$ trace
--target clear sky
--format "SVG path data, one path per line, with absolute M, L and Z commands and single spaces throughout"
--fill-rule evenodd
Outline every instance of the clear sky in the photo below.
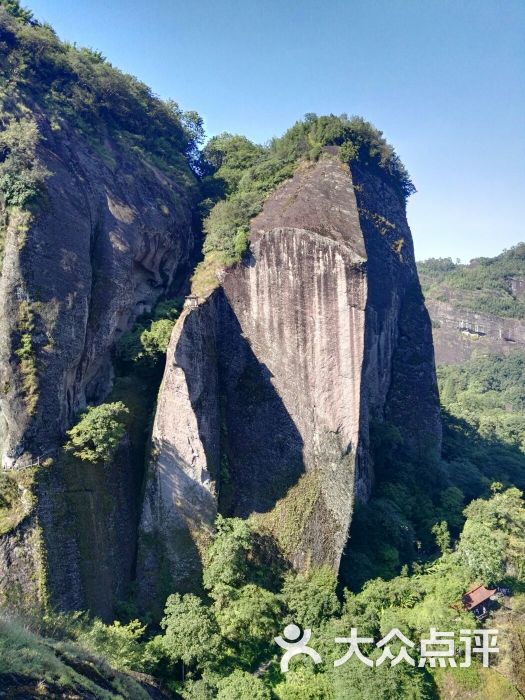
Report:
M 244 134 L 259 143 L 281 133 L 306 112 L 360 114 L 374 123 L 395 146 L 419 190 L 407 206 L 418 258 L 449 256 L 466 261 L 475 256 L 495 254 L 525 238 L 525 0 L 149 0 L 29 0 L 25 3 L 39 19 L 51 23 L 61 38 L 100 50 L 113 64 L 145 81 L 162 98 L 173 98 L 185 109 L 195 109 L 203 116 L 209 136 L 224 131 Z

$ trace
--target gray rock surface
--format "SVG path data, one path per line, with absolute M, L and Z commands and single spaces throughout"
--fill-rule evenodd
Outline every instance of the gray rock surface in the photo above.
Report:
M 462 309 L 460 300 L 440 301 L 428 297 L 426 302 L 432 321 L 432 328 L 437 364 L 456 364 L 466 361 L 476 352 L 508 355 L 518 351 L 525 351 L 525 321 L 517 319 L 505 318 L 490 314 L 474 312 L 467 309 Z
M 118 140 L 107 138 L 105 144 L 95 144 L 62 121 L 58 132 L 44 114 L 34 113 L 41 135 L 36 156 L 49 173 L 45 183 L 46 195 L 33 214 L 12 212 L 9 217 L 0 287 L 0 400 L 3 468 L 17 469 L 50 452 L 53 456 L 64 439 L 64 432 L 87 403 L 103 401 L 113 386 L 111 353 L 117 338 L 163 295 L 182 286 L 194 264 L 196 243 L 192 221 L 194 204 L 190 187 L 185 187 Z M 115 597 L 124 593 L 131 578 L 136 552 L 140 475 L 135 474 L 124 444 L 115 463 L 98 472 L 87 466 L 84 474 L 71 474 L 57 462 L 40 479 L 31 526 L 41 528 L 52 601 L 63 608 L 91 607 L 95 613 L 109 617 Z M 6 590 L 23 582 L 23 594 L 32 595 L 32 581 L 41 575 L 41 557 L 30 534 L 23 534 L 27 545 L 23 557 L 10 555 L 22 535 L 17 531 L 0 539 L 0 560 L 3 566 L 0 588 Z M 31 338 L 29 358 L 24 368 L 19 352 L 25 333 Z M 195 182 L 188 168 L 184 174 L 188 183 Z M 28 575 L 29 561 L 33 560 L 34 576 Z
M 326 155 L 315 165 L 304 165 L 266 201 L 262 212 L 252 221 L 250 250 L 243 262 L 222 272 L 219 287 L 195 309 L 186 309 L 172 337 L 153 433 L 155 455 L 150 464 L 142 522 L 138 578 L 143 600 L 151 600 L 157 592 L 161 569 L 169 572 L 174 584 L 184 589 L 197 583 L 196 573 L 180 575 L 182 564 L 211 530 L 215 508 L 224 514 L 247 517 L 253 514 L 261 529 L 270 532 L 297 569 L 326 564 L 337 570 L 347 540 L 355 498 L 367 499 L 374 477 L 369 452 L 369 424 L 372 419 L 387 420 L 398 426 L 417 450 L 439 450 L 441 433 L 430 323 L 421 295 L 403 201 L 377 176 L 355 167 L 352 172 L 335 157 Z

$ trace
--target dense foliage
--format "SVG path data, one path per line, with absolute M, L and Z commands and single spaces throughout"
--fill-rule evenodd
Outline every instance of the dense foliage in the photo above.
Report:
M 247 521 L 219 519 L 217 533 L 204 565 L 204 577 L 210 596 L 172 594 L 168 599 L 159 630 L 149 630 L 137 620 L 108 625 L 81 615 L 48 615 L 42 624 L 44 632 L 72 641 L 86 652 L 100 655 L 114 668 L 152 673 L 187 700 L 254 700 L 337 700 L 349 697 L 359 700 L 430 700 L 439 697 L 441 683 L 460 691 L 462 682 L 482 684 L 481 669 L 475 658 L 470 669 L 460 669 L 465 678 L 443 677 L 441 669 L 412 667 L 404 662 L 393 668 L 387 663 L 371 669 L 354 658 L 338 668 L 333 665 L 348 648 L 335 643 L 335 638 L 347 636 L 353 626 L 373 641 L 361 644 L 362 654 L 376 660 L 381 651 L 374 645 L 392 629 L 399 629 L 408 639 L 417 640 L 427 636 L 431 626 L 457 634 L 478 624 L 461 606 L 461 597 L 474 579 L 516 586 L 525 580 L 525 503 L 520 490 L 495 488 L 491 498 L 473 501 L 465 511 L 466 521 L 457 545 L 448 546 L 438 558 L 388 580 L 369 580 L 360 592 L 345 591 L 342 603 L 336 595 L 336 577 L 327 569 L 312 570 L 307 576 L 281 570 L 279 587 L 269 586 L 257 556 L 257 533 Z M 322 662 L 315 666 L 302 655 L 293 660 L 286 676 L 279 672 L 280 651 L 272 640 L 292 621 L 313 630 L 311 645 L 322 655 Z M 511 684 L 492 671 L 493 694 L 485 693 L 486 700 L 513 697 Z M 525 614 L 517 615 L 507 634 L 519 637 L 525 626 Z M 418 658 L 417 646 L 408 653 Z M 516 597 L 517 610 L 524 596 Z M 496 539 L 485 533 L 490 530 Z
M 81 415 L 78 421 L 67 433 L 69 439 L 65 445 L 65 450 L 72 453 L 81 460 L 94 463 L 111 461 L 126 431 L 126 419 L 129 414 L 128 408 L 121 402 L 113 402 L 88 407 Z
M 436 545 L 437 526 L 445 520 L 454 539 L 458 535 L 463 523 L 463 507 L 473 499 L 490 495 L 490 485 L 494 482 L 525 489 L 525 419 L 523 410 L 525 394 L 525 355 L 518 353 L 508 357 L 488 356 L 477 357 L 462 365 L 442 367 L 437 371 L 443 410 L 444 429 L 442 458 L 417 457 L 407 450 L 398 431 L 387 424 L 373 425 L 372 444 L 377 483 L 370 503 L 356 509 L 352 526 L 351 551 L 343 561 L 343 571 L 348 585 L 357 590 L 367 580 L 376 576 L 391 577 L 405 564 L 415 561 L 423 562 L 434 556 L 441 545 Z
M 0 0 L 0 103 L 3 115 L 0 120 L 0 125 L 5 128 L 5 115 L 10 114 L 25 120 L 25 113 L 36 105 L 45 106 L 46 115 L 57 130 L 64 119 L 103 145 L 105 135 L 109 133 L 142 155 L 147 155 L 186 185 L 191 187 L 192 179 L 188 174 L 187 161 L 194 162 L 197 157 L 197 148 L 203 137 L 202 120 L 195 112 L 182 112 L 176 103 L 162 101 L 143 83 L 113 67 L 99 52 L 74 46 L 59 40 L 51 27 L 35 21 L 30 12 L 22 8 L 17 0 Z
M 525 290 L 517 291 L 513 284 L 513 280 L 520 280 L 525 284 L 525 243 L 520 243 L 494 258 L 477 258 L 466 264 L 454 263 L 451 258 L 429 259 L 418 263 L 418 270 L 424 293 L 430 298 L 442 301 L 449 301 L 455 306 L 478 312 L 494 314 L 504 317 L 521 319 L 525 317 Z
M 246 247 L 250 219 L 259 212 L 266 197 L 284 180 L 290 177 L 299 162 L 306 160 L 316 161 L 322 154 L 325 146 L 339 146 L 339 156 L 345 162 L 358 161 L 375 170 L 389 182 L 402 199 L 406 199 L 415 190 L 403 165 L 394 150 L 374 126 L 360 117 L 307 115 L 280 138 L 273 139 L 267 146 L 258 146 L 241 136 L 225 134 L 212 138 L 203 149 L 201 167 L 203 177 L 204 251 L 206 258 L 197 269 L 193 290 L 202 294 L 215 285 L 214 273 L 217 268 L 239 261 Z
M 475 356 L 465 364 L 446 366 L 438 368 L 438 377 L 442 401 L 451 416 L 467 422 L 482 437 L 493 444 L 499 442 L 525 453 L 525 353 L 518 352 L 506 357 L 487 355 Z

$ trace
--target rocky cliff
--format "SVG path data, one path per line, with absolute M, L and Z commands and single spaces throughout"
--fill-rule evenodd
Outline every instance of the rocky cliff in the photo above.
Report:
M 163 582 L 182 590 L 195 588 L 199 566 L 198 554 L 211 529 L 215 513 L 255 518 L 261 531 L 271 535 L 297 570 L 324 563 L 337 570 L 347 542 L 354 500 L 368 498 L 374 478 L 369 453 L 369 430 L 372 419 L 396 424 L 415 450 L 440 449 L 440 424 L 430 324 L 419 285 L 403 200 L 379 175 L 364 167 L 343 165 L 336 156 L 337 149 L 328 149 L 317 164 L 304 164 L 268 198 L 261 213 L 252 220 L 249 252 L 240 263 L 221 272 L 219 285 L 206 299 L 190 300 L 177 324 L 172 337 L 153 430 L 153 455 L 148 474 L 141 526 L 138 579 L 144 601 L 162 597 Z
M 520 243 L 493 258 L 477 258 L 467 264 L 453 263 L 450 258 L 429 260 L 418 263 L 419 272 L 432 322 L 435 351 L 438 364 L 454 364 L 466 361 L 475 353 L 487 353 L 508 355 L 525 349 L 525 243 Z
M 426 303 L 431 317 L 436 360 L 440 364 L 454 364 L 466 361 L 476 352 L 510 355 L 516 351 L 525 351 L 525 322 L 519 319 L 507 318 L 492 314 L 475 312 L 469 309 L 461 309 L 461 302 L 454 304 L 444 301 L 427 298 Z
M 42 456 L 56 458 L 56 449 L 77 413 L 89 403 L 104 400 L 112 386 L 111 352 L 117 338 L 134 324 L 136 317 L 153 306 L 160 296 L 184 284 L 195 254 L 191 196 L 172 177 L 109 136 L 102 149 L 64 121 L 54 127 L 47 115 L 32 107 L 39 134 L 35 157 L 46 174 L 42 203 L 31 210 L 6 209 L 5 251 L 0 286 L 0 360 L 2 455 L 4 469 L 22 470 Z M 125 443 L 113 468 L 86 466 L 82 474 L 67 472 L 57 459 L 35 486 L 36 505 L 15 530 L 0 539 L 0 587 L 4 592 L 22 590 L 27 595 L 39 576 L 30 576 L 31 560 L 39 571 L 44 551 L 54 600 L 63 607 L 80 608 L 100 600 L 99 612 L 107 612 L 115 595 L 129 582 L 135 551 L 134 535 L 141 478 L 133 471 Z M 88 595 L 82 570 L 98 575 L 97 594 Z M 39 541 L 41 548 L 18 546 L 21 541 Z M 75 526 L 80 528 L 84 546 L 80 546 Z

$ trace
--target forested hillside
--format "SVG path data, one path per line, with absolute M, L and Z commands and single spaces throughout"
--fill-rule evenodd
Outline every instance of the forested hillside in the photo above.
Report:
M 493 258 L 478 258 L 471 260 L 469 264 L 454 263 L 451 258 L 429 259 L 418 263 L 418 271 L 424 292 L 427 297 L 439 301 L 449 301 L 456 307 L 508 318 L 523 319 L 525 315 L 525 243 L 520 243 Z

